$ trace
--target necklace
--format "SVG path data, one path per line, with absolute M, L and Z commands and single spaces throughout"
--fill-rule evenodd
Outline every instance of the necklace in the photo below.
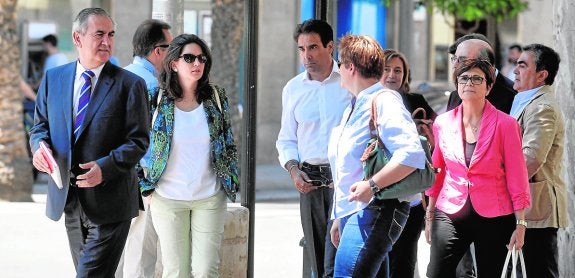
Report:
M 481 120 L 477 121 L 475 124 L 471 124 L 469 121 L 468 125 L 471 129 L 474 134 L 477 134 Z

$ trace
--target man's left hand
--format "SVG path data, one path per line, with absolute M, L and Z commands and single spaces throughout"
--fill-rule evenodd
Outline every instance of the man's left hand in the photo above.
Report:
M 76 180 L 76 185 L 79 187 L 94 187 L 102 183 L 102 173 L 101 169 L 97 163 L 93 161 L 83 164 L 79 164 L 80 168 L 85 169 L 89 171 L 81 175 L 77 176 Z

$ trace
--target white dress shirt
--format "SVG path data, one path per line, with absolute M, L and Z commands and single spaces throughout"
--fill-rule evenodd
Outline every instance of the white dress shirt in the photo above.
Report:
M 339 70 L 334 60 L 331 74 L 323 81 L 310 80 L 306 70 L 290 80 L 285 86 L 282 93 L 282 110 L 281 127 L 276 144 L 279 155 L 279 161 L 282 167 L 290 160 L 294 160 L 316 164 L 328 163 L 327 152 L 329 138 L 333 127 L 339 125 L 344 109 L 349 105 L 352 95 L 346 90 L 341 88 Z
M 369 204 L 358 201 L 349 202 L 351 185 L 363 179 L 363 167 L 360 159 L 370 138 L 369 129 L 369 119 L 371 115 L 371 99 L 379 91 L 385 91 L 377 98 L 378 128 L 379 135 L 383 143 L 392 155 L 390 162 L 421 169 L 425 167 L 425 154 L 421 145 L 418 133 L 410 114 L 405 107 L 399 93 L 385 88 L 378 82 L 359 93 L 353 109 L 351 105 L 346 109 L 340 125 L 334 129 L 329 145 L 329 157 L 334 183 L 334 191 L 332 219 L 340 218 L 361 210 Z

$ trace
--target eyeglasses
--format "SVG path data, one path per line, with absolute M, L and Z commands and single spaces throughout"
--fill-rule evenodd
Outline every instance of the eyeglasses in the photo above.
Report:
M 461 75 L 457 77 L 457 80 L 458 84 L 467 84 L 470 79 L 472 81 L 470 82 L 474 85 L 481 85 L 485 79 L 483 77 L 475 75 L 471 76 L 465 75 Z
M 153 47 L 155 48 L 159 48 L 157 47 L 162 48 L 168 48 L 169 46 L 169 44 L 160 44 L 162 45 L 157 45 Z
M 450 59 L 452 64 L 453 63 L 461 63 L 467 60 L 468 60 L 468 58 L 464 56 L 452 56 Z
M 190 64 L 197 60 L 198 62 L 202 64 L 206 63 L 208 59 L 206 55 L 204 54 L 195 55 L 193 54 L 187 53 L 189 54 L 184 54 L 178 57 L 180 58 L 184 57 L 183 58 L 186 63 L 190 63 Z

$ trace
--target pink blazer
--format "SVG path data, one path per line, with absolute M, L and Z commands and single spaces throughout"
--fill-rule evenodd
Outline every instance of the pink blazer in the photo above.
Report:
M 476 145 L 469 167 L 465 166 L 464 143 L 462 125 L 462 105 L 437 117 L 434 124 L 435 149 L 432 158 L 434 166 L 440 168 L 441 172 L 437 176 L 436 181 L 426 194 L 437 199 L 436 208 L 448 214 L 453 214 L 459 211 L 464 205 L 469 194 L 474 210 L 483 217 L 494 217 L 511 214 L 516 210 L 530 207 L 530 193 L 526 166 L 522 150 L 522 144 L 519 125 L 514 118 L 498 110 L 487 101 L 485 107 Z

